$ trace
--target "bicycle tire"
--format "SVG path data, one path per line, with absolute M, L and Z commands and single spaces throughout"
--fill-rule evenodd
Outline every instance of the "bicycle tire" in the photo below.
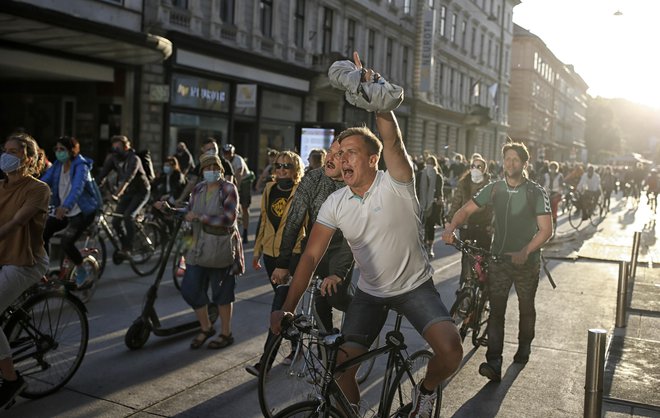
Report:
M 406 363 L 410 367 L 401 368 L 392 382 L 385 404 L 383 417 L 395 417 L 399 418 L 408 417 L 412 406 L 412 398 L 413 388 L 424 378 L 428 364 L 433 355 L 429 350 L 420 350 L 415 352 L 407 359 Z M 437 398 L 435 406 L 431 416 L 435 417 L 439 417 L 442 398 L 442 389 L 440 384 L 436 390 Z
M 578 229 L 582 223 L 582 212 L 578 206 L 573 204 L 568 214 L 568 219 L 570 224 L 574 229 L 578 230 Z
M 174 285 L 177 290 L 181 291 L 181 283 L 182 279 L 177 274 L 177 273 L 181 259 L 184 255 L 184 251 L 182 247 L 181 243 L 177 243 L 177 245 L 173 252 L 174 256 L 172 262 L 172 280 Z
M 288 406 L 275 416 L 277 418 L 310 418 L 323 417 L 327 416 L 333 418 L 342 418 L 346 416 L 336 408 L 323 402 L 317 400 L 315 401 L 304 401 Z
M 590 217 L 590 222 L 593 226 L 597 226 L 603 221 L 604 215 L 604 198 L 602 194 L 596 199 L 595 206 Z
M 130 265 L 134 272 L 140 276 L 146 276 L 155 272 L 159 266 L 164 254 L 164 235 L 159 225 L 154 222 L 147 222 L 136 228 L 135 243 L 129 259 Z
M 79 367 L 84 357 L 88 343 L 89 331 L 85 306 L 74 296 L 58 290 L 40 292 L 27 299 L 9 320 L 5 329 L 10 345 L 15 368 L 29 385 L 20 396 L 31 399 L 36 399 L 53 393 L 65 385 L 73 376 Z
M 473 300 L 473 291 L 468 287 L 464 287 L 458 294 L 455 301 L 450 310 L 450 315 L 461 333 L 462 340 L 467 335 L 468 324 L 464 322 L 473 308 L 474 301 Z
M 295 348 L 296 353 L 290 365 L 282 364 L 285 358 L 290 352 L 281 335 L 277 336 L 271 342 L 260 360 L 261 368 L 258 378 L 258 394 L 259 404 L 264 417 L 270 418 L 278 414 L 292 404 L 316 398 L 320 390 L 317 384 L 320 380 L 326 363 L 325 350 L 321 345 L 314 343 L 311 336 L 301 334 Z M 272 366 L 270 370 L 264 363 L 268 363 L 268 359 L 272 359 Z
M 485 291 L 479 289 L 476 299 L 477 301 L 473 319 L 471 323 L 472 333 L 472 342 L 473 346 L 478 347 L 484 345 L 487 340 L 487 327 L 490 309 L 488 299 Z

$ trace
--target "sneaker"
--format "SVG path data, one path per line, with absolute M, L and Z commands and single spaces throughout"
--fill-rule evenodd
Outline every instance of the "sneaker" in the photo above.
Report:
M 256 377 L 258 377 L 260 373 L 261 369 L 261 365 L 260 363 L 256 363 L 256 364 L 250 366 L 246 366 L 245 369 L 248 373 Z
M 90 284 L 93 280 L 93 276 L 84 265 L 81 265 L 76 268 L 76 285 L 78 289 L 84 288 Z
M 513 359 L 514 363 L 521 364 L 525 364 L 529 361 L 529 357 L 531 352 L 531 345 L 529 344 L 520 344 L 516 353 L 515 354 Z
M 15 403 L 15 398 L 27 388 L 27 384 L 17 371 L 17 379 L 13 381 L 3 380 L 0 387 L 0 410 L 7 408 Z
M 501 382 L 501 362 L 496 362 L 492 361 L 490 362 L 486 362 L 482 363 L 479 367 L 479 374 L 486 377 L 490 380 L 494 382 Z
M 430 417 L 437 398 L 437 393 L 438 392 L 434 391 L 430 394 L 426 394 L 422 392 L 421 387 L 422 382 L 419 382 L 412 390 L 412 399 L 413 401 L 410 414 L 407 416 L 410 418 L 416 417 L 425 418 Z
M 433 259 L 435 255 L 433 249 L 434 248 L 429 248 L 427 252 L 429 259 Z
M 288 365 L 292 364 L 293 360 L 295 356 L 295 350 L 293 351 L 291 351 L 281 362 L 282 365 Z

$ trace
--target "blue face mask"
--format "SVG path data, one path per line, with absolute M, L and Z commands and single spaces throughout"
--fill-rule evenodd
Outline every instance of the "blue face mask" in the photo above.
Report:
M 11 173 L 19 169 L 21 163 L 21 159 L 11 154 L 7 153 L 3 153 L 0 157 L 0 170 L 6 173 Z
M 69 160 L 69 155 L 68 151 L 63 151 L 59 150 L 61 151 L 56 151 L 55 154 L 56 158 L 59 162 L 64 163 L 68 160 Z
M 205 171 L 203 172 L 204 180 L 208 183 L 210 183 L 215 182 L 219 180 L 221 175 L 220 171 Z
M 163 169 L 163 173 L 167 175 L 172 173 L 172 167 L 170 166 L 164 166 Z

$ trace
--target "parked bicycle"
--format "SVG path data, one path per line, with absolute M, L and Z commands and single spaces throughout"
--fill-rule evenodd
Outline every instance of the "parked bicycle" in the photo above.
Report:
M 74 375 L 83 360 L 88 342 L 88 329 L 87 312 L 84 304 L 57 281 L 49 281 L 45 280 L 31 287 L 0 315 L 0 323 L 8 339 L 15 368 L 29 385 L 19 396 L 31 399 L 39 398 L 53 393 L 65 385 Z
M 260 363 L 267 366 L 261 368 L 258 378 L 258 395 L 261 409 L 265 417 L 270 418 L 287 406 L 301 400 L 315 399 L 319 392 L 320 386 L 320 370 L 327 366 L 328 357 L 324 346 L 316 340 L 313 334 L 307 333 L 292 340 L 292 351 L 280 349 L 285 339 L 282 335 L 277 336 L 266 349 Z M 301 301 L 298 311 L 313 331 L 324 333 L 331 333 L 334 331 L 325 329 L 316 308 L 315 299 L 320 297 L 320 287 L 323 279 L 315 275 Z M 375 357 L 361 363 L 356 376 L 358 383 L 363 383 L 368 377 L 374 365 Z M 343 321 L 343 312 L 335 310 L 332 321 L 340 328 Z M 380 337 L 372 344 L 372 348 L 378 347 L 380 343 Z M 291 352 L 295 353 L 290 360 L 286 356 Z M 314 347 L 315 353 L 309 353 L 309 347 Z
M 487 325 L 490 310 L 486 287 L 489 264 L 492 258 L 490 252 L 474 245 L 469 241 L 462 241 L 455 236 L 452 245 L 465 255 L 469 269 L 468 273 L 460 284 L 456 294 L 456 300 L 450 310 L 450 314 L 459 328 L 459 332 L 462 340 L 466 338 L 469 331 L 472 335 L 472 342 L 475 347 L 487 344 Z
M 299 417 L 341 417 L 358 418 L 360 414 L 344 395 L 334 378 L 347 370 L 375 357 L 387 354 L 387 365 L 384 373 L 379 402 L 376 408 L 375 416 L 384 417 L 408 417 L 412 406 L 412 390 L 424 377 L 428 364 L 433 354 L 427 350 L 421 350 L 408 355 L 403 335 L 400 330 L 403 315 L 397 315 L 394 329 L 386 334 L 384 346 L 369 351 L 340 365 L 337 364 L 337 355 L 346 338 L 340 333 L 324 333 L 312 327 L 305 316 L 299 316 L 288 323 L 283 324 L 282 333 L 289 338 L 299 338 L 308 355 L 304 356 L 309 365 L 309 369 L 317 370 L 317 374 L 313 377 L 319 384 L 318 393 L 309 399 L 290 405 L 274 416 L 278 418 Z M 441 388 L 437 387 L 437 398 L 431 416 L 439 417 L 441 401 Z M 328 360 L 324 365 L 316 355 L 319 347 L 324 348 Z M 306 335 L 311 335 L 311 338 L 305 338 Z

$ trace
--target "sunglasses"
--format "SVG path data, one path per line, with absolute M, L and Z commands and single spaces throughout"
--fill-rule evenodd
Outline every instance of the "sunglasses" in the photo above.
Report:
M 275 163 L 274 165 L 275 169 L 291 169 L 293 168 L 293 164 L 291 163 Z
M 482 165 L 473 164 L 472 163 L 471 168 L 476 168 L 480 170 L 483 170 L 484 168 L 484 166 Z

